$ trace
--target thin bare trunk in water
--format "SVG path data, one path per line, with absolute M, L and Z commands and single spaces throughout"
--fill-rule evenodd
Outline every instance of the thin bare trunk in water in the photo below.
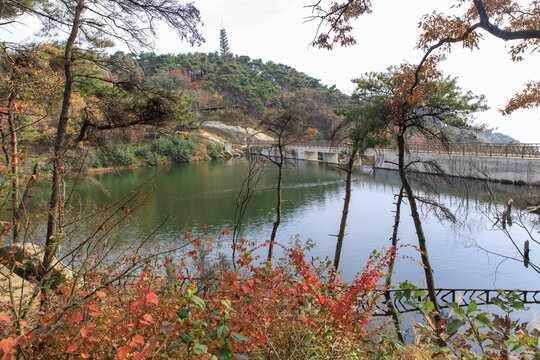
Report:
M 276 191 L 277 193 L 276 214 L 276 218 L 273 225 L 268 252 L 267 261 L 271 261 L 273 254 L 273 250 L 275 238 L 276 238 L 277 230 L 281 222 L 281 218 L 282 192 L 282 185 L 283 167 L 285 159 L 284 156 L 282 144 L 278 144 L 278 147 L 280 159 L 278 165 L 278 179 Z
M 392 254 L 390 262 L 388 268 L 388 272 L 386 276 L 385 284 L 385 288 L 388 289 L 391 285 L 392 278 L 395 261 L 395 257 L 397 248 L 398 236 L 398 231 L 400 220 L 401 206 L 403 199 L 403 194 L 404 190 L 403 187 L 400 190 L 396 204 L 395 216 L 394 220 L 393 231 L 391 240 L 392 244 Z M 399 318 L 391 299 L 389 292 L 385 292 L 385 299 L 395 327 L 397 336 L 400 342 L 404 343 L 404 340 L 400 330 Z
M 339 232 L 337 236 L 336 248 L 335 253 L 334 259 L 333 266 L 334 271 L 337 271 L 339 267 L 340 259 L 347 221 L 351 196 L 351 190 L 352 174 L 355 160 L 358 153 L 358 148 L 354 147 L 349 159 L 347 163 L 346 172 L 346 178 L 345 195 L 340 226 Z
M 421 257 L 425 275 L 429 299 L 433 304 L 435 308 L 435 320 L 438 321 L 440 317 L 440 308 L 435 291 L 434 278 L 428 255 L 426 240 L 417 206 L 416 200 L 411 187 L 406 177 L 405 170 L 404 156 L 405 154 L 405 141 L 402 130 L 397 136 L 398 152 L 398 166 L 400 178 L 408 200 L 418 240 L 420 251 L 421 249 Z
M 236 254 L 237 246 L 241 238 L 242 228 L 244 217 L 250 202 L 258 185 L 261 180 L 264 173 L 264 163 L 255 156 L 249 156 L 249 164 L 247 174 L 242 184 L 241 189 L 236 198 L 236 205 L 234 219 L 234 223 L 232 240 L 233 244 L 232 259 L 233 268 L 236 272 Z

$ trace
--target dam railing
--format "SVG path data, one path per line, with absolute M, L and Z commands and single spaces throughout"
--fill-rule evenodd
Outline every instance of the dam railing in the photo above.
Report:
M 411 153 L 455 154 L 465 156 L 502 157 L 535 158 L 540 158 L 540 143 L 437 143 L 408 143 L 405 150 Z M 289 147 L 296 148 L 324 148 L 337 150 L 351 146 L 347 143 L 341 143 L 337 144 L 330 141 L 309 141 L 291 144 Z M 249 146 L 270 147 L 276 143 L 272 141 L 253 140 Z M 381 150 L 393 150 L 390 148 L 378 149 Z

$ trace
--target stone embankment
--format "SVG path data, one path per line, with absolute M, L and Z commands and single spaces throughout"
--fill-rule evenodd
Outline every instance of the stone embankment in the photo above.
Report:
M 438 174 L 438 169 L 443 171 L 448 175 L 458 177 L 506 183 L 525 184 L 535 186 L 540 186 L 540 158 L 528 157 L 493 157 L 469 155 L 434 153 L 414 153 L 412 152 L 405 155 L 405 163 L 412 164 L 409 169 L 423 173 L 434 174 Z M 384 169 L 397 170 L 397 164 L 398 160 L 396 151 L 380 150 L 371 150 L 367 153 L 374 156 L 375 160 L 375 167 Z M 437 169 L 431 164 L 437 164 Z

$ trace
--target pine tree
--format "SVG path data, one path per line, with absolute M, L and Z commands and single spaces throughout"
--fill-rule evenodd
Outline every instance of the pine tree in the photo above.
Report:
M 224 28 L 221 28 L 220 33 L 220 52 L 222 56 L 231 54 L 229 47 L 228 42 L 226 31 Z

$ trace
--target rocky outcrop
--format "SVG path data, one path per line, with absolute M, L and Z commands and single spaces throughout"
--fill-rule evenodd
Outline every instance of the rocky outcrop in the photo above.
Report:
M 205 121 L 200 124 L 200 128 L 207 129 L 211 129 L 216 130 L 223 133 L 227 135 L 231 138 L 243 143 L 248 139 L 259 140 L 272 140 L 272 138 L 265 134 L 252 128 L 247 128 L 239 126 L 233 126 L 224 124 L 218 121 Z
M 32 243 L 24 243 L 22 244 L 13 244 L 0 247 L 0 263 L 3 263 L 7 268 L 11 269 L 14 274 L 28 281 L 38 282 L 41 280 L 40 276 L 43 265 L 44 249 Z M 56 258 L 53 258 L 52 265 L 53 269 L 52 271 L 53 287 L 57 287 L 60 283 L 72 281 L 74 277 L 73 273 L 68 267 Z

